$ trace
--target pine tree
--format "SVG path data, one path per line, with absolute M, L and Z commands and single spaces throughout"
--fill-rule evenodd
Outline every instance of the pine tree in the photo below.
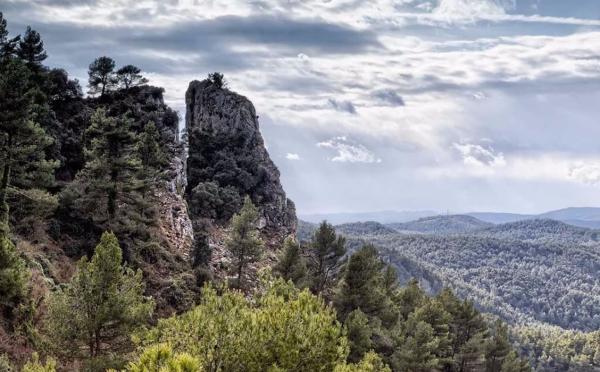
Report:
M 4 307 L 10 309 L 14 308 L 23 298 L 25 294 L 28 277 L 28 272 L 23 261 L 18 255 L 14 245 L 7 236 L 0 236 L 0 308 Z
M 277 264 L 273 267 L 273 271 L 285 280 L 290 280 L 298 287 L 303 287 L 306 279 L 306 263 L 299 243 L 293 237 L 289 237 L 285 239 L 283 248 L 278 260 Z
M 160 134 L 154 122 L 148 122 L 145 126 L 137 142 L 137 151 L 140 164 L 138 173 L 139 185 L 139 192 L 141 193 L 140 208 L 141 206 L 140 215 L 149 219 L 148 223 L 154 218 L 155 208 L 152 208 L 151 191 L 160 180 L 164 178 L 165 174 L 164 169 L 168 162 L 167 157 L 160 145 Z
M 116 73 L 116 77 L 120 85 L 123 89 L 127 90 L 133 87 L 139 86 L 148 83 L 148 79 L 147 79 L 141 75 L 141 70 L 137 67 L 133 65 L 127 65 L 120 68 Z
M 78 174 L 75 181 L 61 194 L 63 207 L 70 211 L 75 221 L 88 221 L 101 230 L 109 230 L 115 232 L 120 238 L 127 262 L 133 261 L 138 248 L 147 243 L 151 236 L 147 226 L 153 222 L 151 209 L 141 194 L 145 184 L 140 181 L 141 163 L 139 157 L 137 137 L 131 127 L 131 120 L 125 117 L 109 117 L 104 109 L 98 109 L 91 118 L 91 124 L 84 134 L 88 140 L 85 147 L 86 164 Z
M 366 245 L 351 255 L 344 269 L 340 279 L 339 285 L 334 298 L 334 303 L 341 320 L 344 320 L 349 313 L 357 309 L 371 317 L 377 317 L 389 325 L 395 321 L 391 308 L 392 304 L 390 300 L 386 295 L 386 289 L 383 282 L 383 270 L 385 266 L 379 258 L 377 251 L 373 245 Z
M 153 301 L 144 296 L 144 285 L 141 271 L 135 272 L 122 265 L 122 252 L 116 237 L 113 233 L 104 232 L 90 262 L 85 257 L 80 260 L 76 274 L 68 286 L 52 295 L 48 307 L 48 333 L 51 341 L 57 352 L 66 354 L 70 357 L 85 357 L 89 359 L 95 359 L 113 352 L 123 353 L 130 344 L 130 336 L 132 331 L 147 322 L 151 317 L 154 307 Z
M 346 242 L 345 238 L 341 236 L 337 236 L 334 227 L 325 221 L 323 221 L 315 233 L 308 247 L 307 253 L 308 259 L 308 266 L 311 283 L 310 288 L 313 293 L 320 294 L 331 289 L 335 285 L 334 280 L 342 264 L 341 260 L 346 253 Z
M 439 363 L 443 366 L 447 366 L 452 364 L 452 353 L 449 324 L 451 320 L 451 315 L 445 310 L 443 305 L 436 299 L 425 301 L 425 304 L 419 307 L 411 314 L 416 320 L 425 322 L 432 327 L 434 336 L 437 340 L 437 346 L 434 352 Z
M 243 206 L 239 213 L 233 216 L 231 224 L 232 228 L 229 238 L 227 242 L 227 247 L 233 256 L 233 268 L 237 277 L 237 287 L 244 289 L 243 276 L 244 272 L 248 264 L 255 262 L 261 257 L 263 250 L 263 243 L 258 234 L 257 226 L 258 214 L 258 210 L 251 201 L 250 197 L 246 196 Z
M 125 217 L 118 213 L 118 209 L 128 200 L 126 194 L 133 189 L 134 175 L 139 169 L 139 161 L 135 156 L 134 151 L 136 143 L 136 139 L 131 127 L 131 121 L 125 118 L 118 118 L 108 117 L 103 109 L 98 109 L 92 117 L 91 125 L 86 132 L 86 137 L 91 139 L 90 145 L 86 147 L 86 154 L 87 162 L 84 171 L 93 178 L 89 179 L 90 187 L 88 199 L 105 200 L 105 206 L 96 212 L 105 212 L 99 221 L 108 223 L 108 227 L 115 228 L 118 223 L 119 217 Z
M 212 83 L 212 84 L 221 89 L 222 89 L 227 87 L 227 83 L 225 79 L 223 74 L 219 72 L 208 73 L 208 81 L 209 79 Z
M 373 335 L 373 331 L 369 322 L 369 318 L 359 309 L 357 309 L 348 314 L 344 323 L 346 329 L 350 347 L 350 353 L 347 359 L 351 362 L 358 362 L 368 351 L 373 349 L 373 344 L 372 339 Z
M 425 302 L 426 298 L 425 292 L 421 289 L 417 280 L 412 278 L 407 285 L 399 291 L 397 300 L 397 304 L 399 308 L 400 314 L 403 319 L 407 319 L 410 313 L 412 313 L 416 308 L 420 306 Z
M 391 365 L 394 371 L 428 372 L 438 370 L 441 366 L 440 362 L 436 355 L 439 345 L 439 341 L 435 336 L 435 331 L 429 324 L 423 321 L 419 321 L 411 315 L 408 320 L 401 326 L 401 329 L 395 337 L 395 349 L 391 358 Z
M 28 91 L 29 78 L 29 72 L 21 61 L 14 59 L 10 59 L 0 63 L 0 166 L 2 170 L 0 177 L 0 233 L 8 233 L 9 206 L 7 200 L 8 194 L 14 188 L 18 190 L 47 185 L 53 181 L 53 171 L 57 163 L 46 159 L 45 150 L 52 144 L 52 140 L 38 124 L 30 120 L 31 103 Z
M 48 57 L 44 49 L 44 45 L 40 35 L 37 31 L 33 30 L 28 26 L 24 35 L 19 42 L 17 52 L 18 57 L 24 61 L 29 69 L 33 72 L 39 72 L 42 68 L 42 62 Z
M 117 79 L 114 72 L 115 64 L 114 60 L 109 57 L 103 56 L 96 59 L 89 67 L 88 76 L 89 76 L 88 83 L 90 89 L 89 93 L 93 95 L 100 93 L 101 97 L 117 83 Z
M 494 324 L 492 331 L 492 336 L 485 345 L 485 362 L 486 372 L 502 372 L 502 367 L 505 360 L 511 351 L 511 346 L 508 337 L 508 327 L 499 320 L 497 320 Z
M 515 351 L 511 351 L 505 358 L 501 368 L 501 372 L 527 372 L 531 371 L 529 364 L 526 360 L 519 358 Z
M 17 51 L 17 47 L 20 40 L 20 34 L 13 38 L 9 38 L 8 34 L 9 35 L 7 27 L 7 22 L 2 12 L 0 12 L 0 63 L 5 63 L 9 59 L 15 56 Z

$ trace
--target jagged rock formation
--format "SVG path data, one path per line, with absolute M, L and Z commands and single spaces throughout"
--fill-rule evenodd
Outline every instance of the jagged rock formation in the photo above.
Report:
M 280 173 L 270 158 L 259 130 L 259 125 L 253 104 L 245 97 L 218 86 L 209 80 L 191 82 L 186 94 L 186 127 L 188 135 L 188 149 L 187 172 L 188 177 L 187 196 L 191 206 L 192 218 L 208 218 L 221 223 L 227 222 L 233 214 L 239 210 L 244 196 L 249 195 L 260 210 L 262 217 L 260 227 L 268 235 L 286 236 L 295 232 L 297 225 L 294 203 L 287 198 L 279 180 Z

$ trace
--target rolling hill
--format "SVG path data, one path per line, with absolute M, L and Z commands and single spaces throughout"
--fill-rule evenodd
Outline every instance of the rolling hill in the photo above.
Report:
M 425 217 L 414 221 L 403 223 L 398 223 L 388 224 L 387 226 L 399 232 L 411 232 L 433 234 L 462 234 L 473 231 L 493 226 L 491 223 L 482 221 L 474 217 L 466 215 L 446 215 L 440 216 Z

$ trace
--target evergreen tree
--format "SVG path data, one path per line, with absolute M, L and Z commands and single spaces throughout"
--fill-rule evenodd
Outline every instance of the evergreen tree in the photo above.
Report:
M 384 362 L 379 355 L 374 352 L 370 352 L 365 355 L 363 359 L 356 364 L 345 364 L 337 365 L 333 371 L 334 372 L 391 372 L 391 369 Z
M 133 65 L 126 65 L 117 70 L 116 74 L 116 78 L 119 83 L 121 88 L 127 90 L 133 87 L 139 86 L 148 83 L 147 79 L 141 75 L 141 70 L 137 67 Z
M 285 280 L 290 280 L 298 287 L 303 287 L 306 279 L 306 263 L 299 243 L 292 237 L 285 238 L 283 249 L 279 256 L 277 264 L 273 268 L 274 273 L 280 276 Z
M 112 352 L 124 353 L 130 343 L 130 336 L 132 331 L 149 320 L 153 312 L 154 304 L 152 300 L 144 296 L 144 286 L 141 270 L 136 272 L 122 265 L 122 252 L 116 237 L 113 233 L 104 232 L 90 262 L 85 257 L 80 260 L 76 274 L 69 285 L 51 296 L 48 306 L 48 333 L 51 341 L 57 352 L 64 353 L 70 357 L 82 356 L 90 360 L 108 355 Z
M 2 12 L 0 12 L 0 63 L 4 63 L 9 59 L 16 55 L 17 49 L 18 44 L 20 40 L 20 35 L 13 38 L 9 38 L 9 33 L 7 27 L 7 22 Z
M 194 372 L 203 371 L 202 364 L 198 358 L 195 358 L 186 353 L 174 353 L 171 346 L 164 344 L 153 346 L 148 348 L 143 352 L 138 361 L 128 364 L 127 372 Z
M 407 285 L 399 291 L 397 302 L 399 309 L 401 315 L 403 319 L 407 319 L 410 313 L 412 313 L 415 309 L 423 304 L 427 299 L 424 291 L 420 287 L 418 281 L 415 279 L 411 279 Z
M 0 236 L 0 308 L 13 309 L 24 297 L 26 290 L 26 286 L 28 278 L 28 272 L 23 261 L 18 255 L 14 245 L 7 236 Z
M 380 318 L 384 324 L 384 326 L 388 326 L 394 323 L 396 319 L 392 306 L 393 305 L 390 298 L 386 296 L 386 290 L 383 280 L 384 279 L 383 272 L 385 266 L 379 258 L 377 251 L 373 245 L 366 245 L 351 255 L 344 269 L 340 279 L 339 286 L 334 298 L 334 303 L 339 315 L 342 320 L 352 311 L 359 309 L 368 316 Z
M 208 74 L 208 79 L 217 87 L 222 89 L 227 87 L 227 83 L 225 79 L 223 74 L 218 72 L 215 72 Z
M 434 352 L 439 363 L 443 366 L 448 366 L 452 364 L 451 344 L 449 324 L 452 316 L 445 310 L 443 305 L 436 299 L 425 301 L 425 304 L 419 307 L 411 314 L 416 320 L 425 322 L 432 327 L 434 336 L 437 340 L 437 346 Z
M 524 359 L 519 358 L 515 351 L 511 351 L 505 358 L 501 368 L 501 372 L 527 372 L 531 371 L 531 369 L 528 362 Z
M 135 176 L 140 168 L 140 162 L 135 151 L 136 141 L 135 135 L 131 129 L 131 121 L 125 118 L 108 117 L 103 109 L 98 109 L 94 114 L 91 121 L 91 125 L 86 131 L 86 136 L 90 141 L 85 150 L 87 162 L 79 180 L 84 183 L 85 192 L 82 196 L 83 202 L 80 206 L 87 209 L 86 213 L 91 213 L 93 219 L 102 226 L 119 232 L 121 224 L 126 224 L 127 213 L 126 206 L 132 204 L 134 198 L 130 195 L 135 188 Z
M 364 354 L 373 349 L 373 343 L 372 341 L 373 331 L 369 323 L 369 318 L 359 309 L 353 311 L 347 316 L 344 324 L 346 328 L 350 347 L 350 353 L 347 359 L 351 362 L 357 362 L 362 358 Z
M 101 97 L 117 83 L 117 79 L 114 71 L 115 63 L 113 59 L 109 57 L 103 56 L 96 59 L 89 67 L 88 76 L 89 76 L 88 83 L 90 89 L 89 93 L 93 95 L 100 93 Z
M 30 120 L 31 102 L 28 87 L 29 72 L 22 62 L 13 58 L 0 63 L 0 166 L 2 170 L 0 177 L 0 233 L 8 233 L 9 206 L 7 200 L 8 194 L 13 188 L 18 191 L 52 183 L 53 178 L 53 170 L 57 166 L 56 162 L 46 160 L 45 150 L 52 144 L 52 140 L 38 124 Z
M 492 331 L 492 336 L 485 345 L 485 362 L 486 372 L 502 372 L 502 367 L 505 360 L 511 351 L 511 346 L 508 337 L 508 330 L 506 325 L 499 320 L 497 320 L 494 324 Z
M 451 318 L 449 325 L 452 348 L 451 355 L 459 371 L 463 371 L 479 363 L 483 360 L 485 340 L 488 338 L 487 325 L 483 317 L 475 308 L 472 302 L 467 300 L 460 301 L 449 288 L 445 288 L 437 297 L 437 301 L 441 303 L 445 310 L 450 314 Z M 475 342 L 469 342 L 474 339 L 479 341 Z
M 395 336 L 395 349 L 391 358 L 391 365 L 394 371 L 428 372 L 438 370 L 441 366 L 440 362 L 436 355 L 439 345 L 439 341 L 435 336 L 435 331 L 429 324 L 423 321 L 419 321 L 411 315 L 408 320 L 400 327 L 401 329 Z
M 24 35 L 19 42 L 17 52 L 18 57 L 22 59 L 30 70 L 37 73 L 42 70 L 42 62 L 48 57 L 44 49 L 44 45 L 40 35 L 37 31 L 33 30 L 28 26 Z
M 248 195 L 244 201 L 243 206 L 239 213 L 233 216 L 231 224 L 232 228 L 229 238 L 227 242 L 227 247 L 233 255 L 233 267 L 234 271 L 237 276 L 237 286 L 244 289 L 243 282 L 243 275 L 248 264 L 255 262 L 261 257 L 263 250 L 263 243 L 259 236 L 256 225 L 258 221 L 258 210 L 254 205 Z
M 209 219 L 199 218 L 193 221 L 193 229 L 194 237 L 192 255 L 192 263 L 193 267 L 206 267 L 210 262 L 212 255 L 212 250 L 209 243 L 209 234 L 208 230 L 211 223 Z
M 310 288 L 313 293 L 320 294 L 331 289 L 335 285 L 334 280 L 342 264 L 341 260 L 346 253 L 346 242 L 345 238 L 341 236 L 337 236 L 334 227 L 325 221 L 323 221 L 315 233 L 308 247 L 307 255 L 308 257 L 308 267 L 311 281 Z
M 313 295 L 307 290 L 300 291 L 281 279 L 267 284 L 264 292 L 250 300 L 238 291 L 226 290 L 219 296 L 216 290 L 207 285 L 203 289 L 200 303 L 192 310 L 179 316 L 159 320 L 158 325 L 141 338 L 143 347 L 167 344 L 177 353 L 187 353 L 201 362 L 204 371 L 332 371 L 336 366 L 345 362 L 349 350 L 342 326 L 336 321 L 335 312 L 318 297 Z
M 144 128 L 137 142 L 137 149 L 140 165 L 138 174 L 139 184 L 139 190 L 141 194 L 140 207 L 140 215 L 149 218 L 151 221 L 154 216 L 155 212 L 150 193 L 160 179 L 161 180 L 165 175 L 164 169 L 168 163 L 167 157 L 160 145 L 160 134 L 154 122 L 149 122 Z

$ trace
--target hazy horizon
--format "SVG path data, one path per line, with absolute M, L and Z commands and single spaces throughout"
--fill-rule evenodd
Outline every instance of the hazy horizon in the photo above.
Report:
M 131 63 L 140 66 L 153 85 L 165 87 L 166 102 L 183 114 L 185 91 L 190 80 L 204 78 L 210 71 L 223 71 L 231 89 L 249 97 L 255 104 L 268 150 L 281 171 L 283 186 L 301 214 L 343 210 L 364 211 L 382 210 L 497 211 L 533 213 L 578 205 L 600 205 L 600 152 L 598 148 L 600 107 L 600 3 L 595 0 L 579 0 L 576 4 L 559 0 L 357 0 L 307 1 L 272 0 L 254 1 L 219 1 L 47 0 L 0 0 L 12 34 L 22 33 L 28 24 L 41 33 L 50 57 L 46 63 L 66 70 L 86 87 L 88 65 L 99 55 L 109 55 L 120 65 Z

